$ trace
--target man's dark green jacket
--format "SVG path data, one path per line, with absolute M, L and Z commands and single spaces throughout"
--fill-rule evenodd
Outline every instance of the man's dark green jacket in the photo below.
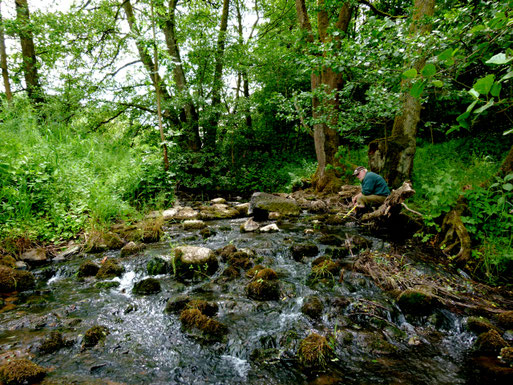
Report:
M 377 195 L 386 196 L 390 195 L 390 191 L 385 180 L 379 175 L 375 173 L 368 171 L 363 179 L 361 184 L 362 186 L 362 195 Z

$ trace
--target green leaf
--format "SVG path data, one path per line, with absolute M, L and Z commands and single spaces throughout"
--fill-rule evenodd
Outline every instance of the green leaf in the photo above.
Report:
M 416 77 L 417 75 L 417 70 L 414 68 L 407 70 L 403 72 L 402 77 L 406 79 L 411 79 Z
M 474 33 L 482 31 L 483 30 L 487 28 L 483 25 L 481 24 L 476 26 L 475 25 L 472 29 L 471 27 L 470 33 L 474 34 Z
M 420 97 L 425 87 L 426 81 L 418 80 L 411 86 L 410 93 L 413 97 L 418 98 Z
M 434 86 L 439 88 L 443 87 L 443 82 L 439 80 L 433 80 L 432 83 Z
M 451 48 L 447 48 L 447 49 L 442 52 L 442 53 L 438 55 L 438 60 L 442 61 L 442 62 L 447 60 L 451 58 L 452 58 L 453 53 L 453 49 Z
M 495 64 L 499 65 L 502 64 L 506 64 L 513 60 L 513 57 L 509 57 L 509 59 L 505 53 L 499 53 L 490 58 L 489 60 L 484 63 L 489 64 Z
M 496 82 L 495 81 L 490 91 L 490 94 L 495 97 L 499 97 L 499 96 L 502 86 L 500 83 Z
M 456 118 L 461 127 L 468 129 L 470 126 L 468 122 L 465 120 L 470 116 L 470 112 L 465 112 Z
M 448 130 L 447 130 L 445 134 L 448 135 L 451 133 L 455 131 L 459 131 L 460 127 L 461 126 L 454 125 Z
M 472 111 L 472 110 L 477 103 L 478 101 L 478 99 L 477 99 L 467 107 L 466 112 L 468 112 Z
M 513 133 L 513 129 L 509 129 L 511 130 L 508 130 L 503 133 L 503 135 L 507 135 Z
M 425 65 L 421 71 L 422 76 L 426 78 L 429 78 L 433 76 L 436 72 L 436 68 L 434 64 L 430 63 L 429 63 Z
M 504 177 L 504 181 L 509 181 L 513 179 L 513 173 L 511 173 L 509 174 Z
M 509 183 L 507 183 L 502 186 L 504 190 L 508 191 L 512 191 L 513 189 L 513 184 Z
M 503 76 L 500 80 L 500 82 L 504 82 L 503 81 L 513 77 L 513 71 L 508 72 L 505 76 Z
M 474 98 L 478 99 L 479 97 L 479 92 L 478 92 L 474 89 L 473 88 L 467 92 L 469 92 L 469 94 L 471 94 Z
M 489 93 L 492 86 L 494 82 L 495 76 L 496 75 L 491 74 L 479 79 L 474 83 L 473 88 L 474 89 L 482 95 L 486 95 Z
M 483 106 L 474 111 L 474 113 L 478 114 L 481 113 L 489 108 L 494 105 L 494 103 L 493 99 L 489 101 Z

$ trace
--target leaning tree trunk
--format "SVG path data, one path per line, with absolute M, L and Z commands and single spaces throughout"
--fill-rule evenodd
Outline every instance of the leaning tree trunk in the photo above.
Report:
M 314 143 L 318 165 L 312 180 L 312 184 L 317 191 L 330 191 L 337 190 L 341 183 L 336 168 L 343 167 L 336 156 L 340 142 L 340 137 L 336 129 L 338 117 L 339 102 L 337 96 L 332 94 L 340 89 L 343 80 L 341 74 L 335 72 L 330 68 L 322 67 L 318 73 L 312 70 L 311 79 L 311 88 L 314 95 L 312 102 L 314 120 L 319 122 L 313 126 Z M 330 26 L 329 15 L 325 7 L 324 0 L 318 0 L 318 31 L 319 39 L 323 44 L 330 40 L 328 30 Z M 306 33 L 308 42 L 314 43 L 312 27 L 307 12 L 305 0 L 296 0 L 296 10 L 300 26 Z M 339 31 L 347 32 L 352 12 L 349 2 L 344 2 L 339 10 L 335 26 Z M 329 114 L 320 111 L 326 109 L 320 107 L 328 107 Z
M 21 44 L 24 73 L 28 96 L 34 106 L 39 106 L 44 103 L 45 99 L 37 70 L 37 63 L 31 25 L 28 4 L 27 0 L 15 0 L 17 19 L 19 31 L 19 35 Z
M 368 152 L 370 169 L 383 175 L 390 187 L 395 188 L 401 185 L 404 180 L 410 180 L 416 148 L 417 125 L 420 119 L 421 106 L 420 99 L 411 95 L 409 91 L 411 80 L 407 79 L 402 82 L 403 93 L 401 98 L 402 104 L 400 112 L 395 118 L 391 136 L 387 138 L 377 140 L 370 143 Z M 409 34 L 416 36 L 430 33 L 432 26 L 431 21 L 425 22 L 434 15 L 435 0 L 415 0 L 413 19 Z M 409 64 L 419 72 L 425 65 L 426 58 L 420 52 L 420 58 Z

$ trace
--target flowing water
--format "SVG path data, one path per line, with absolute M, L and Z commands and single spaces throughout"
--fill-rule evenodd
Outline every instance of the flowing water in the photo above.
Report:
M 245 219 L 218 220 L 207 223 L 217 234 L 204 240 L 196 231 L 185 232 L 179 224 L 166 226 L 166 241 L 150 245 L 138 255 L 120 259 L 126 271 L 115 288 L 97 288 L 95 278 L 82 280 L 76 279 L 76 272 L 84 257 L 80 257 L 34 271 L 38 280 L 38 290 L 23 295 L 15 309 L 0 314 L 0 354 L 10 351 L 36 350 L 42 339 L 53 330 L 60 330 L 71 343 L 55 353 L 34 356 L 33 361 L 52 370 L 49 378 L 58 383 L 101 383 L 148 384 L 409 384 L 463 384 L 469 381 L 465 366 L 466 355 L 475 337 L 462 329 L 462 318 L 442 308 L 430 316 L 412 319 L 404 315 L 391 297 L 378 288 L 367 276 L 348 270 L 343 273 L 342 280 L 306 285 L 314 257 L 298 262 L 291 257 L 290 246 L 306 242 L 318 243 L 320 257 L 330 247 L 319 242 L 320 231 L 305 236 L 305 229 L 312 227 L 305 214 L 301 218 L 280 223 L 280 232 L 271 234 L 241 233 L 239 228 Z M 216 250 L 229 244 L 253 250 L 262 264 L 273 268 L 280 277 L 281 299 L 276 301 L 259 301 L 248 298 L 244 289 L 249 280 L 244 274 L 228 282 L 221 278 L 224 262 L 210 279 L 193 282 L 180 282 L 171 275 L 156 275 L 163 289 L 159 294 L 139 296 L 130 293 L 134 283 L 147 277 L 146 263 L 154 257 L 170 258 L 176 244 L 202 245 Z M 183 329 L 178 315 L 163 312 L 167 301 L 180 295 L 217 302 L 220 311 L 214 318 L 225 324 L 229 330 L 225 341 L 207 342 Z M 319 370 L 301 368 L 296 358 L 299 342 L 312 332 L 327 336 L 336 350 L 326 368 Z M 83 334 L 93 325 L 105 325 L 110 331 L 103 344 L 84 351 L 81 346 Z M 324 304 L 323 316 L 313 321 L 300 310 L 306 298 L 316 294 Z M 355 226 L 327 226 L 323 231 L 351 237 L 359 232 Z M 367 236 L 375 250 L 387 251 L 390 247 L 385 241 Z M 119 251 L 84 256 L 100 263 L 104 257 L 119 257 Z M 263 359 L 254 358 L 257 351 L 267 352 Z

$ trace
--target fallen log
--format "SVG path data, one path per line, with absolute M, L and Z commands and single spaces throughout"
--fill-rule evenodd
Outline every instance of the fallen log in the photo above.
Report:
M 392 190 L 390 195 L 386 199 L 382 205 L 372 212 L 368 213 L 362 215 L 361 222 L 373 222 L 388 221 L 391 217 L 396 216 L 399 214 L 403 206 L 402 203 L 407 199 L 415 194 L 415 190 L 413 189 L 410 181 L 405 181 L 401 187 L 395 190 Z

